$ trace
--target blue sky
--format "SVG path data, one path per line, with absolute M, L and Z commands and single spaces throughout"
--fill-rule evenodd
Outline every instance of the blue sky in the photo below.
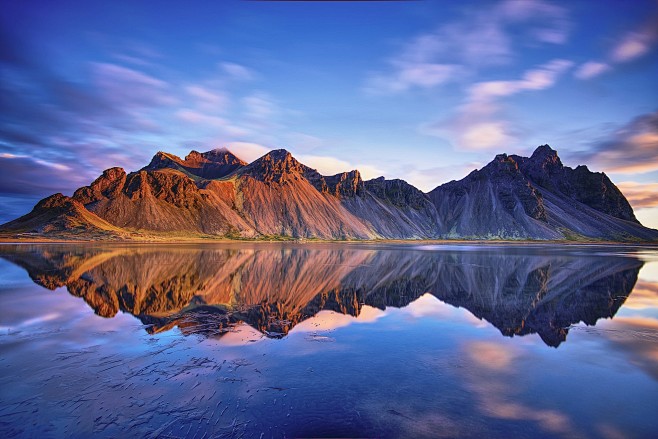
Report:
M 654 0 L 616 1 L 565 1 L 523 0 L 454 2 L 436 1 L 382 2 L 282 2 L 224 0 L 219 2 L 142 1 L 0 1 L 1 74 L 0 165 L 0 222 L 27 212 L 37 200 L 58 191 L 67 193 L 92 181 L 106 167 L 121 166 L 130 171 L 144 166 L 158 149 L 185 156 L 192 148 L 203 151 L 224 146 L 248 162 L 275 148 L 286 148 L 304 163 L 328 174 L 358 168 L 366 179 L 381 176 L 404 179 L 426 191 L 486 164 L 499 152 L 528 155 L 540 144 L 549 143 L 569 166 L 587 164 L 591 170 L 605 171 L 630 199 L 643 223 L 658 228 L 658 2 Z

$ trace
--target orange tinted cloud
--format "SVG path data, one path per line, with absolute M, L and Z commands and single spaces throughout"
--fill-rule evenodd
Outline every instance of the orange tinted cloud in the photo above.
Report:
M 580 156 L 581 162 L 590 163 L 608 172 L 628 174 L 648 172 L 658 170 L 658 110 L 637 117 L 618 129 L 606 140 L 593 146 L 592 150 Z
M 616 184 L 626 197 L 632 206 L 636 209 L 655 207 L 658 207 L 658 183 L 641 183 L 629 181 L 630 182 L 623 182 Z M 650 164 L 649 166 L 657 167 L 657 164 Z
M 624 304 L 625 308 L 636 309 L 658 308 L 658 283 L 644 281 L 640 279 Z
M 488 369 L 499 370 L 504 371 L 512 364 L 516 356 L 515 352 L 509 349 L 510 348 L 506 345 L 491 342 L 479 341 L 468 344 L 467 353 L 478 366 Z

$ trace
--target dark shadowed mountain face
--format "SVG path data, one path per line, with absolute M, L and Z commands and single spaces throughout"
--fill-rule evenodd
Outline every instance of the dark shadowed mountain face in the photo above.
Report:
M 556 194 L 560 194 L 565 198 L 569 198 L 613 217 L 639 224 L 630 205 L 621 192 L 604 173 L 592 172 L 584 165 L 579 166 L 574 169 L 563 165 L 555 150 L 551 149 L 549 145 L 542 145 L 536 149 L 530 158 L 525 158 L 517 156 L 512 156 L 519 164 L 520 169 L 527 178 L 536 185 Z
M 461 180 L 447 183 L 426 194 L 404 181 L 378 178 L 364 182 L 356 169 L 327 177 L 299 162 L 287 150 L 273 150 L 248 165 L 223 148 L 203 153 L 193 151 L 184 158 L 158 151 L 149 165 L 136 172 L 126 173 L 122 168 L 110 168 L 88 186 L 80 188 L 70 198 L 60 195 L 43 200 L 28 214 L 0 227 L 0 236 L 18 238 L 26 236 L 71 239 L 153 239 L 191 237 L 267 238 L 278 237 L 332 239 L 477 239 L 658 241 L 658 231 L 642 227 L 627 200 L 605 174 L 590 172 L 584 165 L 573 169 L 563 166 L 556 152 L 543 144 L 528 158 L 500 154 L 490 163 Z
M 547 345 L 556 347 L 566 339 L 570 326 L 580 322 L 594 326 L 599 318 L 612 318 L 634 288 L 642 262 L 635 259 L 584 253 L 579 249 L 555 251 L 550 248 L 519 248 L 432 250 L 418 248 L 376 250 L 370 247 L 310 248 L 304 246 L 196 248 L 29 246 L 2 246 L 0 256 L 24 268 L 35 283 L 49 289 L 65 286 L 72 295 L 80 297 L 100 316 L 113 317 L 120 311 L 131 313 L 149 326 L 149 332 L 159 332 L 178 326 L 183 333 L 219 336 L 243 321 L 270 337 L 283 337 L 297 324 L 325 310 L 358 317 L 365 306 L 382 309 L 405 306 L 427 294 L 453 306 L 467 308 L 476 318 L 486 320 L 508 337 L 537 333 Z
M 537 148 L 530 158 L 500 154 L 484 168 L 474 171 L 462 180 L 450 182 L 438 187 L 428 194 L 436 207 L 441 225 L 441 236 L 449 238 L 465 237 L 469 238 L 542 239 L 596 239 L 618 241 L 646 240 L 651 241 L 658 239 L 658 231 L 643 227 L 637 220 L 630 205 L 624 196 L 605 174 L 592 172 L 583 165 L 573 169 L 563 165 L 556 152 L 546 144 Z
M 547 223 L 547 213 L 542 194 L 533 187 L 519 169 L 518 162 L 502 153 L 481 170 L 474 171 L 460 181 L 453 181 L 440 186 L 429 193 L 430 198 L 436 207 L 439 217 L 442 221 L 442 237 L 469 237 L 530 239 L 534 237 L 540 239 L 561 239 L 561 234 Z

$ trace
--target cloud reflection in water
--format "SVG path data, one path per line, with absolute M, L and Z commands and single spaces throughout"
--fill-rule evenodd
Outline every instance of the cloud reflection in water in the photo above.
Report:
M 86 247 L 23 245 L 3 248 L 0 256 L 25 268 L 34 282 L 50 289 L 65 286 L 72 295 L 80 297 L 100 316 L 111 317 L 122 311 L 135 315 L 155 334 L 176 327 L 184 334 L 221 336 L 243 321 L 270 338 L 281 338 L 301 323 L 299 330 L 328 329 L 377 318 L 388 307 L 406 307 L 416 317 L 443 311 L 432 298 L 466 309 L 478 320 L 485 320 L 509 337 L 537 333 L 547 345 L 557 347 L 565 340 L 570 326 L 582 322 L 593 326 L 599 319 L 613 317 L 635 287 L 642 261 L 631 257 L 597 254 L 585 257 L 582 251 L 551 252 L 549 248 L 470 249 L 466 251 L 432 247 L 431 251 L 353 246 L 232 246 L 170 247 L 90 246 Z M 638 286 L 638 297 L 630 299 L 630 307 L 651 306 L 650 284 L 643 281 Z

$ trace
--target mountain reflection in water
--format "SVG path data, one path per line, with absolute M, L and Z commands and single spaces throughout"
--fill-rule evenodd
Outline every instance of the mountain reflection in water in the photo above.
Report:
M 581 321 L 593 326 L 598 319 L 613 317 L 634 287 L 642 262 L 634 258 L 584 254 L 573 251 L 551 252 L 549 247 L 490 248 L 458 250 L 449 247 L 434 249 L 355 246 L 291 245 L 267 246 L 237 245 L 189 247 L 27 245 L 3 246 L 0 256 L 24 268 L 35 283 L 49 289 L 65 286 L 71 295 L 81 297 L 99 316 L 112 317 L 120 311 L 131 313 L 148 326 L 148 332 L 160 332 L 177 326 L 182 333 L 218 337 L 244 321 L 269 337 L 283 337 L 297 324 L 325 309 L 358 317 L 364 305 L 381 309 L 405 306 L 427 293 L 450 305 L 466 308 L 476 317 L 491 322 L 505 337 L 537 333 L 547 345 L 557 347 L 565 340 L 570 326 Z

